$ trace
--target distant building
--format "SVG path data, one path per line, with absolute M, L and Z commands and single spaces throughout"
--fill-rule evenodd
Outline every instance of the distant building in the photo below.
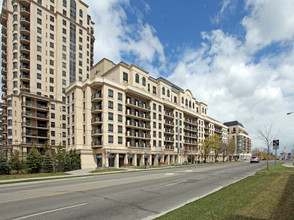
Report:
M 244 127 L 240 122 L 236 121 L 232 121 L 228 122 L 225 122 L 224 125 L 228 127 L 228 138 L 229 140 L 233 140 L 235 144 L 235 151 L 233 156 L 236 157 L 238 157 L 240 159 L 249 159 L 252 153 L 251 150 L 251 138 Z

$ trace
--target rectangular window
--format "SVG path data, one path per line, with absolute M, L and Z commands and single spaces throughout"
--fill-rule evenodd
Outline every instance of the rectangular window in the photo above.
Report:
M 123 133 L 123 129 L 122 126 L 119 125 L 118 128 L 118 133 Z
M 113 90 L 109 89 L 108 90 L 108 97 L 114 98 L 113 97 Z
M 122 144 L 122 137 L 120 136 L 118 136 L 118 144 Z
M 122 115 L 118 114 L 118 122 L 122 122 Z
M 122 104 L 118 104 L 118 111 L 122 112 Z
M 112 101 L 108 101 L 108 107 L 109 109 L 113 109 L 113 102 Z
M 128 81 L 128 74 L 125 72 L 123 72 L 123 81 L 129 82 Z
M 113 113 L 110 113 L 109 111 L 108 116 L 108 120 L 114 121 L 113 120 Z
M 122 101 L 122 93 L 119 92 L 118 95 L 118 100 Z
M 108 137 L 108 143 L 113 143 L 113 137 L 114 136 L 110 135 Z
M 113 132 L 113 124 L 108 124 L 108 130 L 109 132 Z

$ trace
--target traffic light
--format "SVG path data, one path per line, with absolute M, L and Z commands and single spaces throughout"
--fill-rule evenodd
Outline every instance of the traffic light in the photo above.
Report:
M 283 148 L 286 149 L 286 147 Z

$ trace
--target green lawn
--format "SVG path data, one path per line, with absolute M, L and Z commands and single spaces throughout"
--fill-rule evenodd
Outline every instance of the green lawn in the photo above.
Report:
M 4 180 L 17 179 L 21 179 L 30 178 L 41 177 L 56 176 L 67 175 L 71 175 L 69 174 L 60 172 L 58 173 L 45 173 L 29 174 L 20 174 L 4 175 L 0 175 L 0 180 Z
M 270 166 L 269 172 L 265 169 L 260 171 L 254 176 L 249 177 L 201 199 L 186 205 L 159 218 L 160 220 L 171 219 L 239 219 L 284 219 L 294 219 L 294 168 L 283 167 L 281 162 L 279 164 Z

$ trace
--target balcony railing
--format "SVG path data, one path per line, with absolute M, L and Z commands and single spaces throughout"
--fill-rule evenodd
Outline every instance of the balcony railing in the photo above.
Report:
M 98 99 L 103 98 L 101 93 L 96 93 L 98 94 L 93 94 L 91 98 L 93 100 L 94 99 Z

